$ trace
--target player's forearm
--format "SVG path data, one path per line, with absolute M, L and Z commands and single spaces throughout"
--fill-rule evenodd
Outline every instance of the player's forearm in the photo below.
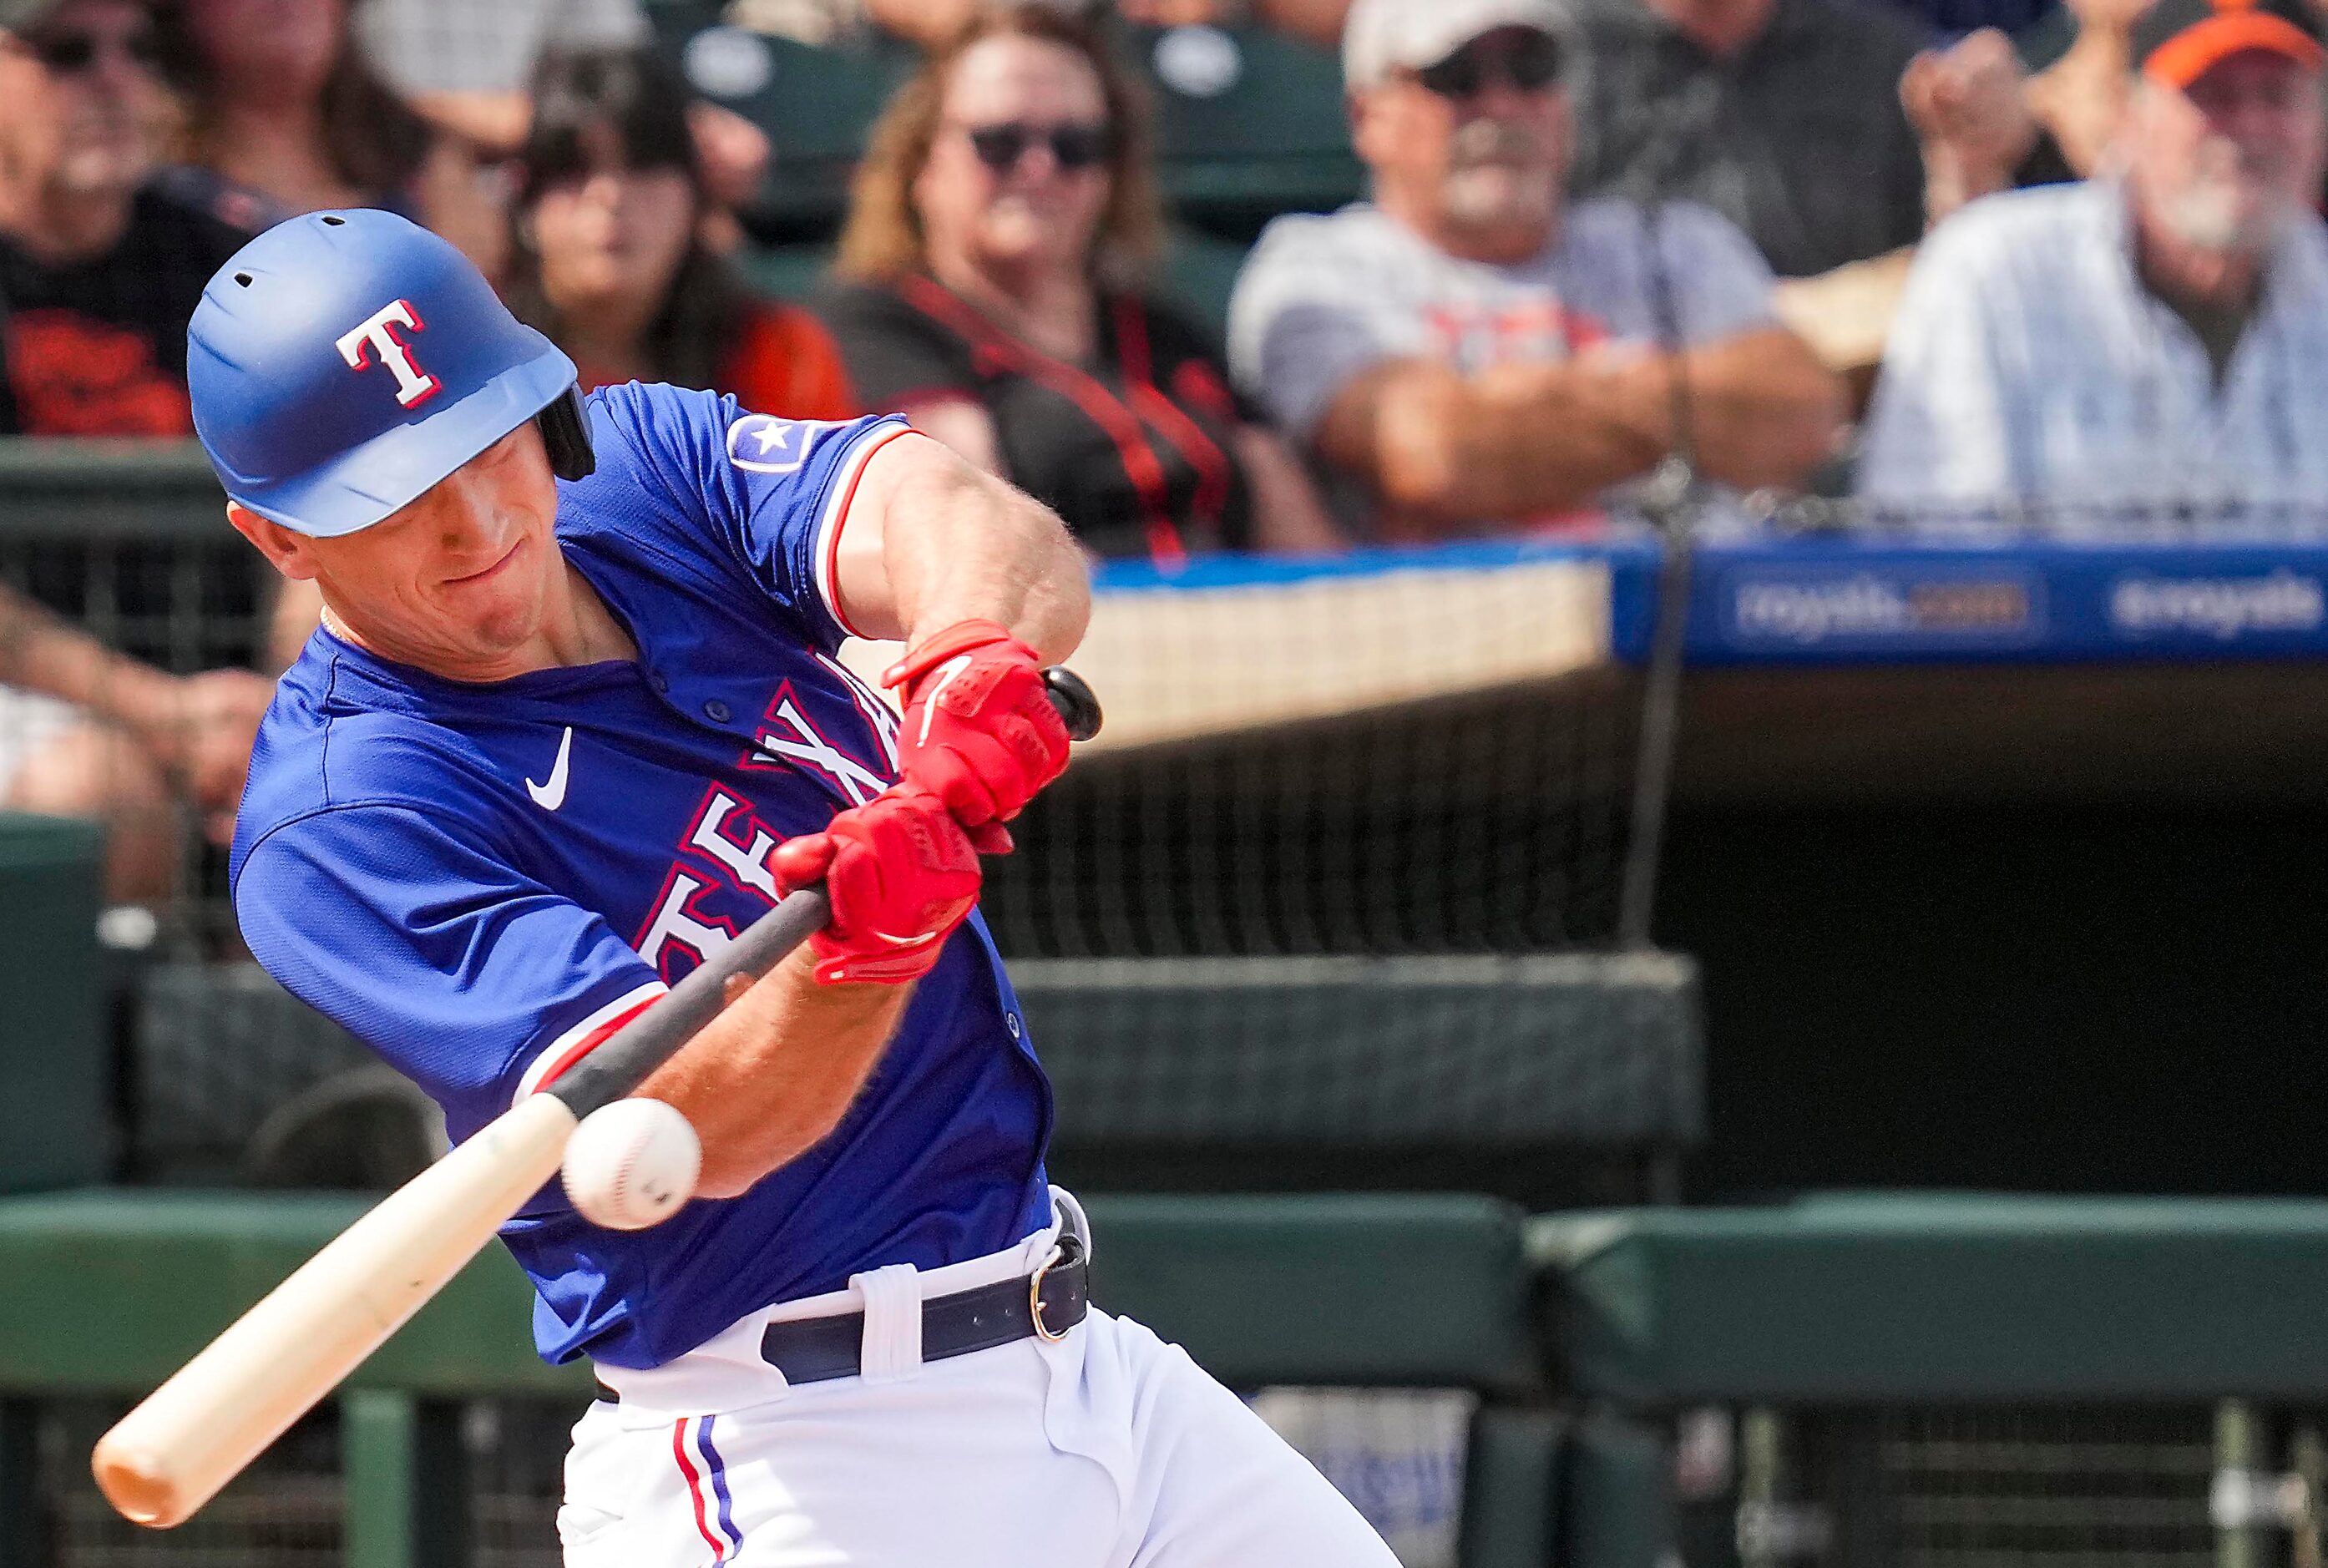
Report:
M 910 645 L 968 619 L 1000 623 L 1048 662 L 1065 658 L 1080 642 L 1091 608 L 1088 570 L 1082 553 L 1055 513 L 1002 480 L 984 473 L 937 441 L 917 434 L 889 440 L 868 461 L 841 532 L 837 573 L 841 606 L 850 623 L 868 636 L 904 640 Z
M 813 955 L 803 948 L 737 995 L 730 1006 L 643 1085 L 640 1093 L 671 1103 L 695 1124 L 704 1149 L 699 1195 L 712 1197 L 735 1197 L 821 1141 L 841 1119 L 871 1073 L 903 1012 L 911 985 L 816 983 Z

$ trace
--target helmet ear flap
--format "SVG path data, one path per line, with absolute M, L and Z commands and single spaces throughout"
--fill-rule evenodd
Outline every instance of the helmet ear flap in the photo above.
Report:
M 555 477 L 570 482 L 584 479 L 595 472 L 595 455 L 578 387 L 571 386 L 535 416 Z

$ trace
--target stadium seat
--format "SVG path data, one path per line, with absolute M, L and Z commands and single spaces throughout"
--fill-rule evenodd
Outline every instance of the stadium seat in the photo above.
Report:
M 1183 218 L 1235 238 L 1248 239 L 1266 219 L 1286 210 L 1327 210 L 1356 197 L 1363 184 L 1343 118 L 1338 64 L 1330 54 L 1263 29 L 1126 29 L 1118 35 L 1122 53 L 1146 80 L 1157 109 L 1159 174 L 1167 200 Z M 758 124 L 769 136 L 774 157 L 747 222 L 763 240 L 790 242 L 830 237 L 845 210 L 849 178 L 872 120 L 918 56 L 910 46 L 879 36 L 855 37 L 824 49 L 724 26 L 721 5 L 704 0 L 673 0 L 650 7 L 659 38 L 690 64 L 715 52 L 731 63 L 758 45 L 762 64 L 732 80 L 758 85 L 715 99 Z M 699 43 L 700 33 L 720 27 L 715 46 Z M 698 82 L 720 80 L 720 72 L 697 70 Z
M 1554 1216 L 1532 1221 L 1529 1247 L 1557 1294 L 1568 1384 L 1584 1394 L 1656 1409 L 1707 1402 L 2202 1401 L 2267 1391 L 2281 1402 L 2328 1398 L 2328 1342 L 2318 1330 L 2318 1303 L 2328 1299 L 2328 1202 L 1845 1194 L 1739 1208 L 1635 1210 Z
M 1227 234 L 1248 236 L 1269 218 L 1286 211 L 1327 211 L 1356 198 L 1363 188 L 1363 173 L 1350 147 L 1338 61 L 1329 53 L 1260 26 L 1225 32 L 1208 28 L 1123 29 L 1125 56 L 1144 69 L 1157 110 L 1159 155 L 1167 194 L 1182 218 Z
M 1450 1196 L 1099 1199 L 1092 1202 L 1095 1294 L 1101 1305 L 1150 1323 L 1234 1386 L 1286 1383 L 1469 1388 L 1487 1398 L 1472 1420 L 1460 1539 L 1462 1568 L 1546 1568 L 1563 1423 L 1525 1402 L 1540 1389 L 1542 1366 L 1517 1211 L 1494 1201 Z M 39 1458 L 40 1402 L 143 1392 L 166 1376 L 212 1333 L 362 1212 L 363 1201 L 344 1197 L 97 1190 L 0 1200 L 0 1528 L 46 1513 L 63 1488 L 88 1487 L 77 1456 Z M 474 1539 L 465 1514 L 468 1473 L 455 1399 L 582 1399 L 590 1386 L 584 1367 L 549 1368 L 530 1354 L 527 1287 L 505 1254 L 493 1247 L 353 1376 L 338 1422 L 351 1560 L 439 1567 L 451 1545 Z M 73 1505 L 78 1531 L 98 1512 L 92 1498 Z
M 724 27 L 717 0 L 676 0 L 650 6 L 650 15 L 662 42 L 694 68 L 702 57 L 689 52 L 699 34 L 713 28 L 747 60 L 756 44 L 766 67 L 759 85 L 745 93 L 714 94 L 714 100 L 752 120 L 768 135 L 773 151 L 769 170 L 746 220 L 760 239 L 781 242 L 829 239 L 845 211 L 849 179 L 862 148 L 865 133 L 896 85 L 910 71 L 917 55 L 905 44 L 881 40 L 818 49 L 784 38 Z M 707 73 L 691 68 L 690 74 L 701 81 Z
M 773 298 L 795 303 L 806 299 L 820 283 L 831 261 L 832 247 L 823 243 L 749 247 L 736 258 L 738 268 L 755 288 Z
M 113 1144 L 109 1122 L 110 1063 L 105 1038 L 104 973 L 97 941 L 100 841 L 94 823 L 0 812 L 0 989 L 10 998 L 2 1052 L 7 1094 L 0 1097 L 0 1192 L 21 1192 L 99 1181 L 108 1176 Z
M 1154 282 L 1167 298 L 1217 341 L 1225 334 L 1230 296 L 1247 248 L 1184 225 L 1175 225 L 1156 270 Z M 773 298 L 798 303 L 812 296 L 831 262 L 831 245 L 806 241 L 799 244 L 751 246 L 737 258 L 737 264 L 754 287 Z
M 1095 1295 L 1101 1305 L 1150 1324 L 1234 1387 L 1276 1383 L 1364 1386 L 1446 1386 L 1522 1395 L 1542 1385 L 1518 1211 L 1493 1200 L 1452 1195 L 1319 1195 L 1292 1197 L 1097 1197 L 1093 1200 Z M 362 1212 L 368 1200 L 339 1195 L 95 1188 L 0 1200 L 0 1394 L 128 1391 L 151 1385 Z M 485 1394 L 587 1387 L 572 1368 L 552 1369 L 534 1360 L 526 1332 L 528 1289 L 497 1246 L 483 1255 L 355 1376 L 357 1385 L 440 1394 Z

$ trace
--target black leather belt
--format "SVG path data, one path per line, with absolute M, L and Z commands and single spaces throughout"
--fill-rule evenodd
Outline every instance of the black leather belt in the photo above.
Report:
M 1062 1232 L 1055 1258 L 1030 1274 L 923 1301 L 922 1357 L 925 1363 L 972 1353 L 1033 1337 L 1056 1341 L 1084 1319 L 1089 1308 L 1088 1263 L 1083 1242 L 1070 1233 Z M 859 1376 L 865 1314 L 851 1312 L 767 1325 L 761 1342 L 762 1357 L 783 1373 L 788 1384 L 799 1385 Z M 598 1397 L 611 1402 L 619 1396 L 601 1382 Z

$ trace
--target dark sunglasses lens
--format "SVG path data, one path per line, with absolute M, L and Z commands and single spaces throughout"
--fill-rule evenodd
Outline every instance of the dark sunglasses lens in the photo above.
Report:
M 974 153 L 986 166 L 999 173 L 1007 172 L 1016 166 L 1029 144 L 1030 138 L 1025 127 L 1012 124 L 975 128 L 967 133 Z
M 1097 165 L 1108 154 L 1108 136 L 1104 128 L 1095 126 L 1067 126 L 1056 128 L 1050 139 L 1055 161 L 1063 170 L 1078 171 Z
M 1482 78 L 1478 57 L 1467 50 L 1417 72 L 1417 79 L 1428 90 L 1440 97 L 1453 99 L 1464 99 L 1476 96 L 1480 89 Z
M 70 73 L 87 70 L 94 61 L 97 53 L 97 42 L 87 33 L 61 33 L 37 40 L 33 46 L 42 65 L 51 70 Z
M 78 73 L 92 67 L 104 45 L 98 36 L 85 33 L 60 33 L 34 42 L 31 47 L 46 69 L 63 74 Z M 139 30 L 122 36 L 117 46 L 127 58 L 140 65 L 156 65 L 160 57 L 159 41 L 150 30 Z
M 1507 67 L 1513 84 L 1523 90 L 1540 90 L 1554 84 L 1560 77 L 1562 62 L 1558 42 L 1547 35 L 1535 34 L 1514 47 L 1507 57 Z

